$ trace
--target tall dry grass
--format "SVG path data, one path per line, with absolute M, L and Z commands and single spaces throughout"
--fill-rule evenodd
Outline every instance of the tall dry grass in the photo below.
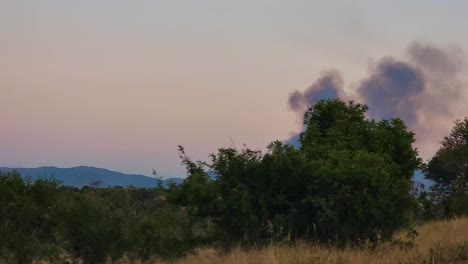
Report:
M 200 264 L 209 263 L 236 264 L 240 263 L 259 264 L 302 263 L 333 264 L 344 263 L 342 264 L 373 263 L 391 264 L 398 263 L 404 264 L 417 263 L 435 264 L 444 263 L 468 263 L 468 218 L 461 218 L 449 221 L 442 221 L 430 223 L 415 228 L 419 234 L 414 240 L 408 239 L 405 232 L 398 234 L 394 239 L 400 239 L 400 243 L 383 243 L 372 249 L 348 249 L 342 250 L 331 247 L 321 247 L 299 242 L 293 246 L 272 246 L 257 250 L 244 250 L 237 248 L 226 254 L 222 254 L 211 248 L 204 248 L 196 250 L 195 254 L 189 255 L 174 262 L 180 264 Z M 406 241 L 414 243 L 402 243 Z

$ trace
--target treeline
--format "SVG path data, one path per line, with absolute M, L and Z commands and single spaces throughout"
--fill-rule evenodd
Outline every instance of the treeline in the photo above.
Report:
M 183 184 L 152 189 L 118 188 L 103 189 L 88 187 L 79 189 L 60 186 L 56 181 L 44 179 L 33 182 L 24 180 L 16 173 L 0 174 L 0 261 L 15 263 L 26 263 L 38 258 L 61 259 L 67 256 L 84 259 L 88 263 L 100 263 L 110 258 L 114 260 L 123 258 L 144 260 L 152 256 L 176 258 L 197 247 L 208 245 L 227 250 L 232 246 L 258 247 L 275 243 L 291 243 L 298 240 L 340 246 L 358 246 L 365 242 L 373 244 L 390 239 L 395 232 L 423 221 L 468 214 L 468 120 L 458 121 L 452 133 L 443 140 L 441 148 L 427 164 L 423 163 L 413 145 L 414 136 L 400 119 L 376 121 L 366 119 L 367 106 L 351 102 L 347 103 L 337 100 L 324 100 L 310 107 L 304 116 L 305 131 L 300 136 L 300 149 L 278 141 L 271 143 L 266 153 L 249 149 L 224 148 L 211 155 L 210 162 L 192 161 L 185 153 L 183 147 L 178 148 L 188 176 Z M 437 182 L 430 193 L 414 185 L 412 178 L 416 169 L 423 169 L 428 178 Z
M 109 258 L 118 259 L 124 256 L 130 259 L 144 259 L 150 256 L 177 257 L 192 247 L 190 239 L 190 228 L 186 211 L 179 206 L 166 202 L 160 192 L 155 190 L 124 188 L 112 188 L 104 189 L 85 187 L 81 189 L 66 187 L 60 187 L 58 181 L 42 179 L 33 182 L 23 179 L 18 173 L 0 174 L 0 263 L 30 263 L 34 260 L 44 258 L 52 260 L 61 260 L 68 256 L 72 259 L 81 258 L 87 263 L 102 263 Z

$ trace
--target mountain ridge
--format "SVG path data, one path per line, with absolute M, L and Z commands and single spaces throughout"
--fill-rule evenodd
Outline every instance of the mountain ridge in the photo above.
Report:
M 79 166 L 68 168 L 63 168 L 52 166 L 44 166 L 33 168 L 20 168 L 0 167 L 0 171 L 5 172 L 17 171 L 24 178 L 30 178 L 33 180 L 40 178 L 53 178 L 62 182 L 62 185 L 80 188 L 87 186 L 111 187 L 118 186 L 126 187 L 130 186 L 142 188 L 153 188 L 157 186 L 157 178 L 143 175 L 141 174 L 128 174 L 107 169 L 90 166 Z M 418 170 L 415 173 L 413 179 L 415 182 L 424 184 L 426 190 L 435 183 L 425 178 L 422 172 Z M 167 188 L 171 183 L 180 184 L 185 180 L 182 178 L 168 178 L 166 179 L 162 179 L 162 185 Z M 207 172 L 210 178 L 215 178 L 215 174 L 212 172 Z
M 0 167 L 0 171 L 5 172 L 17 171 L 24 178 L 30 178 L 34 180 L 41 178 L 52 178 L 61 181 L 62 185 L 80 188 L 87 186 L 111 187 L 118 186 L 126 187 L 130 186 L 142 188 L 153 188 L 157 186 L 158 180 L 157 178 L 147 176 L 139 174 L 128 174 L 107 169 L 89 166 L 79 166 L 68 168 L 63 168 L 52 166 L 41 166 L 43 167 L 29 168 L 20 168 Z M 172 182 L 178 184 L 184 181 L 182 178 L 170 178 L 166 179 L 162 179 L 162 184 L 167 187 Z

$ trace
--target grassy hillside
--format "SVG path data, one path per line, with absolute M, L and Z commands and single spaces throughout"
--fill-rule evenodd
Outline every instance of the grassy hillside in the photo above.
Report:
M 429 264 L 446 263 L 468 263 L 468 218 L 460 218 L 455 220 L 430 223 L 415 228 L 419 234 L 413 240 L 407 237 L 407 233 L 399 233 L 395 239 L 401 242 L 383 243 L 375 249 L 349 249 L 341 250 L 332 247 L 326 248 L 299 243 L 294 246 L 271 246 L 264 249 L 245 251 L 238 248 L 233 250 L 227 254 L 220 255 L 213 248 L 205 248 L 197 250 L 195 254 L 179 259 L 176 263 L 196 264 L 211 263 L 236 264 L 241 263 L 261 264 L 298 263 L 334 264 L 343 263 L 355 264 L 362 263 L 380 263 L 384 264 L 405 263 L 425 263 Z

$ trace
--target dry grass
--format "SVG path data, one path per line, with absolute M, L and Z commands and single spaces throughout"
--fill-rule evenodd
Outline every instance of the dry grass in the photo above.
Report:
M 362 263 L 380 263 L 384 264 L 405 263 L 425 263 L 429 264 L 446 263 L 468 263 L 468 218 L 460 218 L 449 221 L 443 221 L 425 224 L 417 228 L 419 235 L 414 240 L 414 245 L 412 248 L 402 249 L 400 247 L 390 243 L 384 243 L 380 245 L 375 249 L 351 249 L 341 250 L 334 248 L 326 248 L 300 243 L 294 246 L 271 246 L 263 249 L 246 251 L 239 248 L 234 249 L 227 254 L 220 254 L 213 249 L 209 248 L 204 248 L 197 250 L 195 254 L 187 256 L 174 262 L 181 264 L 197 264 L 210 263 L 235 264 L 240 263 L 257 264 L 304 263 L 332 264 L 345 263 L 353 264 Z M 396 238 L 406 239 L 404 233 L 400 233 Z

